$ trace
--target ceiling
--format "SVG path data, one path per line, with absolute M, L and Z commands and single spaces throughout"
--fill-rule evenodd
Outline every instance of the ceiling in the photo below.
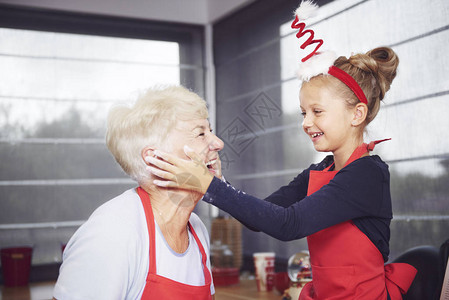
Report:
M 5 3 L 31 7 L 46 8 L 86 13 L 91 13 L 107 15 L 147 19 L 151 20 L 177 22 L 202 25 L 211 24 L 256 0 L 75 0 L 0 0 L 0 3 Z

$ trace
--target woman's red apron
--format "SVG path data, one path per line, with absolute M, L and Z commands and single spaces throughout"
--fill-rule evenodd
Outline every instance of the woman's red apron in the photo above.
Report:
M 319 231 L 307 237 L 312 269 L 313 281 L 304 286 L 299 297 L 300 300 L 313 300 L 362 299 L 385 299 L 389 296 L 391 300 L 403 299 L 401 293 L 405 294 L 412 282 L 416 274 L 416 269 L 408 264 L 400 263 L 385 264 L 381 253 L 368 237 L 355 226 L 352 221 L 347 221 Z M 330 167 L 322 171 L 310 171 L 308 191 L 308 195 L 314 193 L 333 179 L 338 171 L 329 171 Z M 375 145 L 382 141 L 376 141 L 358 147 L 350 157 L 345 166 L 356 160 L 369 151 L 373 150 Z
M 206 261 L 207 257 L 203 247 L 199 239 L 190 223 L 188 225 L 191 232 L 200 250 L 205 281 L 205 285 L 201 286 L 195 286 L 182 283 L 157 275 L 156 270 L 156 256 L 155 233 L 154 218 L 148 193 L 147 193 L 140 186 L 137 191 L 141 199 L 145 212 L 149 235 L 149 271 L 147 277 L 146 284 L 141 299 L 147 300 L 182 299 L 208 300 L 212 299 L 211 292 L 211 275 L 207 267 Z

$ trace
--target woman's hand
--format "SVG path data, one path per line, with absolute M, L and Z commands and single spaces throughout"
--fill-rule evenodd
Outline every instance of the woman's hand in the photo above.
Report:
M 184 146 L 184 152 L 191 160 L 182 159 L 171 154 L 156 150 L 153 153 L 158 157 L 147 156 L 145 159 L 148 164 L 148 168 L 153 174 L 162 180 L 157 179 L 152 182 L 157 186 L 171 188 L 177 188 L 196 191 L 204 195 L 206 192 L 214 176 L 209 171 L 205 163 L 201 160 L 200 156 L 187 146 Z M 218 161 L 219 171 L 216 175 L 221 177 L 221 162 Z

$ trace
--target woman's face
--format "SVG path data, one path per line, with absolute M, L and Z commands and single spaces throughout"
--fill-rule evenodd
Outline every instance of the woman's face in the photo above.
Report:
M 353 110 L 347 107 L 345 101 L 341 98 L 330 88 L 326 85 L 326 81 L 319 79 L 312 79 L 310 82 L 303 84 L 300 93 L 300 105 L 303 117 L 304 117 L 302 125 L 304 131 L 310 138 L 316 150 L 320 152 L 331 152 L 352 151 L 355 136 L 353 128 L 351 125 L 354 115 Z
M 184 152 L 184 146 L 186 145 L 193 149 L 197 153 L 198 153 L 208 167 L 209 171 L 214 175 L 220 172 L 217 162 L 218 156 L 218 151 L 222 150 L 224 145 L 223 141 L 213 134 L 208 120 L 206 119 L 192 119 L 194 120 L 185 121 L 179 120 L 177 124 L 168 137 L 171 147 L 172 152 L 180 158 L 189 159 Z

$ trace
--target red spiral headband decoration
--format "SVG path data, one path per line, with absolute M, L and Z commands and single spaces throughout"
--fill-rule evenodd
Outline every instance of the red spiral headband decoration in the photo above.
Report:
M 305 27 L 305 23 L 304 22 L 300 22 L 299 19 L 298 15 L 296 15 L 294 20 L 291 25 L 291 28 L 295 29 L 299 29 L 298 34 L 297 32 L 296 36 L 298 39 L 302 37 L 306 34 L 309 33 L 309 38 L 299 47 L 304 50 L 307 46 L 308 46 L 315 43 L 319 43 L 316 47 L 310 54 L 300 60 L 303 62 L 306 61 L 314 55 L 317 54 L 318 49 L 322 46 L 323 42 L 323 40 L 322 39 L 314 40 L 314 31 L 309 29 L 304 31 Z
M 301 2 L 299 7 L 295 13 L 295 18 L 291 25 L 291 28 L 299 30 L 296 36 L 298 39 L 309 33 L 308 39 L 305 42 L 301 44 L 300 48 L 304 50 L 307 47 L 313 44 L 317 44 L 314 50 L 306 56 L 301 59 L 301 62 L 304 63 L 311 58 L 314 57 L 313 62 L 311 59 L 308 63 L 307 70 L 305 77 L 305 81 L 314 76 L 321 74 L 329 74 L 340 80 L 351 89 L 359 100 L 363 103 L 368 104 L 365 94 L 359 85 L 349 74 L 333 65 L 333 61 L 326 62 L 330 57 L 324 57 L 323 53 L 317 51 L 324 43 L 322 39 L 314 39 L 314 31 L 310 29 L 305 30 L 306 24 L 302 21 L 312 16 L 315 12 L 318 6 L 311 1 L 306 0 Z M 323 70 L 323 64 L 329 63 Z M 303 80 L 304 78 L 299 78 Z

